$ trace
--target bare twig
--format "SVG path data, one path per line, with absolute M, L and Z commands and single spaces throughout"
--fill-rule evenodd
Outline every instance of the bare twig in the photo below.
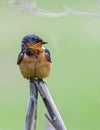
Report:
M 30 97 L 27 109 L 26 117 L 25 126 L 24 130 L 31 130 L 32 126 L 33 114 L 34 107 L 34 103 L 32 101 Z
M 36 130 L 37 118 L 37 110 L 38 96 L 38 92 L 36 88 L 33 84 L 31 78 L 30 81 L 30 99 L 28 105 L 26 116 L 25 129 L 26 130 L 31 130 L 32 128 L 32 121 L 34 121 L 34 130 Z
M 46 122 L 46 126 L 45 130 L 55 130 L 55 129 L 49 116 L 49 114 L 48 116 L 45 112 L 45 117 L 47 118 Z
M 66 128 L 62 119 L 57 109 L 51 96 L 47 88 L 45 82 L 44 84 L 43 80 L 34 79 L 33 77 L 32 81 L 33 79 L 33 85 L 34 83 L 41 96 L 47 109 L 52 121 L 53 125 L 54 126 L 56 130 L 66 130 Z
M 100 0 L 97 0 L 97 2 L 100 2 Z
M 53 18 L 61 17 L 73 15 L 71 16 L 82 16 L 89 17 L 100 18 L 100 14 L 85 12 L 87 11 L 79 11 L 73 10 L 65 4 L 64 3 L 63 1 L 59 0 L 58 0 L 61 5 L 64 9 L 64 11 L 62 12 L 54 12 L 43 9 L 37 8 L 36 4 L 37 6 L 37 1 L 35 0 L 33 0 L 33 4 L 31 5 L 28 0 L 20 0 L 22 1 L 18 0 L 5 0 L 11 3 L 11 1 L 15 3 L 19 6 L 24 10 L 30 12 L 32 12 L 34 15 L 39 16 Z M 98 1 L 99 3 L 99 0 Z
M 54 128 L 55 128 L 55 127 L 52 121 L 49 116 L 45 113 L 44 114 L 47 119 L 51 124 Z
M 37 110 L 38 94 L 38 90 L 40 94 L 47 109 L 50 116 L 50 118 L 46 113 L 45 115 L 48 120 L 51 124 L 56 130 L 66 130 L 66 128 L 62 119 L 57 109 L 51 96 L 46 86 L 46 85 L 43 80 L 35 79 L 36 78 L 31 78 L 30 81 L 30 99 L 28 105 L 26 116 L 25 129 L 23 130 L 31 130 L 32 128 L 32 121 L 34 118 L 34 130 L 36 130 L 37 118 Z
M 37 111 L 38 97 L 38 93 L 37 89 L 33 84 L 32 80 L 30 78 L 30 94 L 31 98 L 34 103 L 34 107 L 33 116 L 34 121 L 33 119 L 34 123 L 34 130 L 36 130 L 37 118 Z

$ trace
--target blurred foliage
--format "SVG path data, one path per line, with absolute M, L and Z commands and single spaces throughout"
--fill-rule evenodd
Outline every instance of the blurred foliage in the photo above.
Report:
M 0 5 L 0 73 L 0 80 L 1 78 L 0 87 L 0 130 L 20 130 L 24 128 L 25 113 L 26 109 L 27 101 L 29 97 L 29 84 L 27 80 L 23 79 L 16 64 L 17 56 L 20 50 L 21 40 L 26 34 L 34 33 L 37 34 L 50 44 L 44 46 L 51 50 L 52 61 L 53 67 L 51 76 L 45 80 L 47 83 L 52 96 L 68 129 L 69 130 L 100 130 L 100 59 L 100 35 L 100 19 L 84 17 L 72 16 L 65 17 L 52 19 L 35 16 L 32 13 L 20 11 L 18 7 L 14 4 L 9 4 L 1 0 Z M 66 3 L 67 5 L 76 10 L 81 10 L 92 11 L 98 13 L 100 12 L 99 3 L 93 0 L 89 1 L 85 1 L 77 0 L 77 1 L 67 0 Z M 39 97 L 38 116 L 38 130 L 44 129 L 45 120 L 43 115 L 44 111 L 44 105 Z M 58 6 L 56 6 L 56 1 L 45 1 L 43 2 L 39 1 L 39 7 L 43 7 L 50 9 L 58 10 Z

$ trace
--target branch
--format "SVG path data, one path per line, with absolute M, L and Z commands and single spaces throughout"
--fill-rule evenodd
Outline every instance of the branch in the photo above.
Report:
M 38 92 L 37 88 L 33 85 L 32 79 L 30 79 L 30 96 L 34 104 L 34 110 L 33 114 L 34 124 L 34 130 L 36 130 L 37 118 L 37 111 L 38 97 Z
M 51 122 L 51 125 L 55 128 L 54 124 L 53 123 L 49 116 L 45 113 L 44 114 L 45 116 L 49 122 L 50 124 Z
M 33 114 L 34 107 L 34 103 L 32 101 L 30 97 L 29 102 L 27 108 L 26 117 L 25 126 L 24 130 L 31 130 L 32 126 Z
M 50 118 L 49 117 L 45 112 L 44 114 L 47 119 L 46 122 L 46 126 L 45 130 L 55 130 L 55 129 Z
M 97 2 L 100 2 L 100 0 L 97 0 Z
M 66 130 L 66 128 L 62 119 L 57 109 L 51 96 L 47 88 L 45 83 L 41 80 L 35 79 L 33 77 L 32 81 L 33 79 L 33 83 L 39 92 L 47 109 L 51 119 L 52 123 L 56 130 Z
M 54 12 L 42 9 L 36 7 L 37 3 L 37 1 L 35 0 L 33 0 L 33 4 L 31 5 L 28 0 L 6 0 L 7 2 L 12 3 L 12 2 L 17 4 L 20 8 L 24 10 L 32 13 L 37 16 L 45 17 L 54 18 L 68 16 L 72 16 L 70 15 L 75 16 L 82 16 L 89 17 L 100 18 L 100 14 L 86 12 L 84 11 L 77 11 L 70 9 L 67 5 L 66 7 L 66 3 L 65 5 L 61 0 L 59 0 L 60 2 L 60 3 L 64 9 L 66 11 L 60 12 Z M 99 3 L 99 0 L 98 1 Z
M 26 115 L 25 128 L 24 130 L 31 130 L 32 128 L 32 123 L 34 119 L 34 130 L 36 130 L 37 118 L 37 110 L 38 96 L 38 92 L 36 88 L 33 84 L 30 78 L 30 97 L 27 109 Z

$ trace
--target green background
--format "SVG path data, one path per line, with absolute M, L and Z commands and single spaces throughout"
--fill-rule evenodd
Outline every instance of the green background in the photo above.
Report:
M 69 130 L 100 130 L 100 18 L 85 17 L 79 16 L 68 16 L 57 18 L 47 18 L 35 16 L 33 13 L 25 12 L 20 9 L 14 4 L 9 4 L 1 0 L 0 5 L 0 130 L 20 130 L 24 129 L 24 124 L 26 108 L 29 96 L 29 82 L 22 77 L 16 64 L 17 56 L 20 50 L 21 41 L 23 37 L 27 34 L 33 33 L 37 34 L 50 44 L 44 46 L 51 50 L 52 63 L 52 72 L 49 78 L 45 79 L 48 85 L 48 88 L 66 125 Z M 79 11 L 85 11 L 97 13 L 100 13 L 100 3 L 94 0 L 83 0 L 85 1 L 79 0 L 75 1 L 71 0 L 70 1 L 66 0 L 65 2 L 71 9 Z M 53 11 L 63 11 L 63 9 L 58 2 L 52 0 L 48 1 L 44 0 L 43 2 L 39 0 L 38 7 L 46 9 Z M 38 130 L 45 130 L 45 119 L 44 114 L 45 110 L 44 106 L 40 97 L 39 96 L 38 117 Z

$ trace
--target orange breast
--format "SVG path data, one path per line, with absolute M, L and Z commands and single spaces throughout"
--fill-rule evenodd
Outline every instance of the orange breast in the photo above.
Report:
M 30 57 L 25 54 L 22 60 L 22 61 L 19 66 L 21 72 L 24 78 L 30 79 L 28 78 L 33 77 L 34 77 L 35 73 L 35 67 L 36 61 L 35 57 Z
M 38 57 L 38 59 L 36 65 L 36 71 L 35 76 L 38 78 L 45 78 L 49 76 L 51 71 L 51 64 L 47 59 L 44 53 L 41 53 Z
M 22 61 L 19 66 L 20 68 L 21 74 L 22 72 L 23 77 L 28 79 L 32 77 L 39 78 L 39 79 L 44 78 L 49 76 L 51 71 L 51 64 L 47 59 L 44 53 L 43 52 L 39 54 L 37 55 L 38 56 L 34 55 L 30 57 L 25 54 L 22 60 Z
M 34 52 L 39 51 L 37 52 L 42 52 L 43 48 L 42 50 L 42 45 L 39 43 L 35 44 L 30 44 L 28 45 L 30 49 L 32 49 Z

